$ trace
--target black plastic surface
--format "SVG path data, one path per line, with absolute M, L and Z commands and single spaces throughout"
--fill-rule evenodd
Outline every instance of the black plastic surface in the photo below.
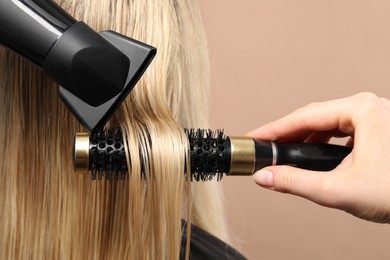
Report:
M 349 147 L 327 144 L 282 144 L 278 143 L 280 144 L 276 144 L 278 152 L 277 153 L 277 165 L 289 165 L 304 169 L 320 171 L 329 171 L 333 169 L 339 165 L 346 156 L 353 150 Z
M 123 89 L 121 92 L 101 105 L 96 106 L 89 104 L 62 86 L 59 87 L 61 97 L 64 102 L 71 110 L 78 120 L 91 132 L 96 132 L 102 129 L 104 125 L 138 81 L 156 54 L 156 49 L 153 47 L 122 35 L 112 31 L 99 32 L 100 35 L 125 55 L 130 61 L 130 66 Z M 91 95 L 95 95 L 95 93 L 90 93 Z
M 44 71 L 60 85 L 77 96 L 89 105 L 95 107 L 100 106 L 120 93 L 124 88 L 129 71 L 130 61 L 128 57 L 121 52 L 101 36 L 89 27 L 84 22 L 78 22 L 69 27 L 67 30 L 53 47 L 48 55 L 44 65 Z
M 272 165 L 273 160 L 272 147 L 270 142 L 258 140 L 254 140 L 255 148 L 256 159 L 255 164 L 255 171 L 256 171 L 267 166 Z
M 42 67 L 47 55 L 49 51 L 56 42 L 67 29 L 69 27 L 77 21 L 53 2 L 44 0 L 0 0 L 0 43 L 4 45 L 8 48 L 16 52 L 40 67 Z

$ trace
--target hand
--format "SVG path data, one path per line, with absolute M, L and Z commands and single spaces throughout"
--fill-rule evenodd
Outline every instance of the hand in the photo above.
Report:
M 275 166 L 267 167 L 254 174 L 254 181 L 259 185 L 266 188 L 303 197 L 324 206 L 340 209 L 350 213 L 357 217 L 375 222 L 390 223 L 390 101 L 370 93 L 362 93 L 347 98 L 311 104 L 299 109 L 287 116 L 250 132 L 248 136 L 258 139 L 283 142 L 329 142 L 331 137 L 351 137 L 347 144 L 354 147 L 352 151 L 336 169 L 326 173 L 304 170 L 287 166 Z

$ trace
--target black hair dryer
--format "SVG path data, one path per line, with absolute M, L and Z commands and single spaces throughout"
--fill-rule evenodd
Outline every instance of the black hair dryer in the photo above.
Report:
M 51 0 L 0 0 L 0 43 L 34 63 L 50 77 L 59 84 L 59 91 L 61 98 L 81 123 L 91 132 L 99 131 L 109 119 L 140 78 L 156 54 L 155 48 L 112 31 L 96 32 L 84 23 L 77 21 Z

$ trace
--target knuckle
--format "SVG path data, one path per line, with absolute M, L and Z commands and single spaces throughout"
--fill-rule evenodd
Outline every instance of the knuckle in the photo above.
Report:
M 355 96 L 356 100 L 356 105 L 359 112 L 358 116 L 362 117 L 366 117 L 368 116 L 370 117 L 376 114 L 377 111 L 381 109 L 382 105 L 382 102 L 380 98 L 376 95 L 372 93 L 368 92 L 362 92 L 364 93 L 360 93 Z
M 311 102 L 306 105 L 295 110 L 295 113 L 301 117 L 302 118 L 304 118 L 312 112 L 312 111 L 317 109 L 321 103 L 322 102 Z
M 370 92 L 362 92 L 355 95 L 355 98 L 358 106 L 359 105 L 370 104 L 368 105 L 377 104 L 379 101 L 380 103 L 380 98 L 375 94 Z
M 308 103 L 304 108 L 305 109 L 311 109 L 316 107 L 322 102 L 310 102 L 312 103 Z

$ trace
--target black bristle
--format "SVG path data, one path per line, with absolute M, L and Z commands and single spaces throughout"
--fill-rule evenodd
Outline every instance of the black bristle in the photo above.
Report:
M 90 165 L 91 179 L 95 180 L 96 179 L 100 180 L 104 178 L 109 180 L 114 179 L 124 179 L 127 171 L 127 167 L 122 137 L 122 134 L 120 128 L 114 129 L 109 127 L 109 129 L 100 131 L 100 132 L 92 134 L 90 137 Z
M 96 171 L 97 170 L 93 169 L 91 171 L 91 180 L 96 180 Z
M 228 140 L 221 129 L 215 131 L 202 129 L 185 129 L 189 142 L 190 149 L 191 175 L 191 180 L 200 181 L 207 181 L 216 177 L 218 181 L 221 180 L 224 173 L 229 171 L 230 163 L 229 147 L 230 147 Z
M 224 131 L 220 129 L 214 131 L 207 129 L 185 129 L 189 142 L 189 152 L 190 158 L 186 158 L 186 163 L 190 162 L 190 167 L 191 173 L 190 175 L 191 181 L 206 181 L 214 179 L 221 180 L 224 173 L 229 172 L 230 164 L 230 146 L 229 139 L 224 135 Z M 111 128 L 91 135 L 90 140 L 90 165 L 91 179 L 125 179 L 128 170 L 122 137 L 120 128 L 113 129 Z M 146 160 L 143 159 L 149 155 L 143 153 L 140 146 L 140 150 L 141 171 L 142 177 L 146 179 L 145 172 L 147 165 L 143 165 Z M 147 136 L 145 141 L 152 147 L 150 136 Z

